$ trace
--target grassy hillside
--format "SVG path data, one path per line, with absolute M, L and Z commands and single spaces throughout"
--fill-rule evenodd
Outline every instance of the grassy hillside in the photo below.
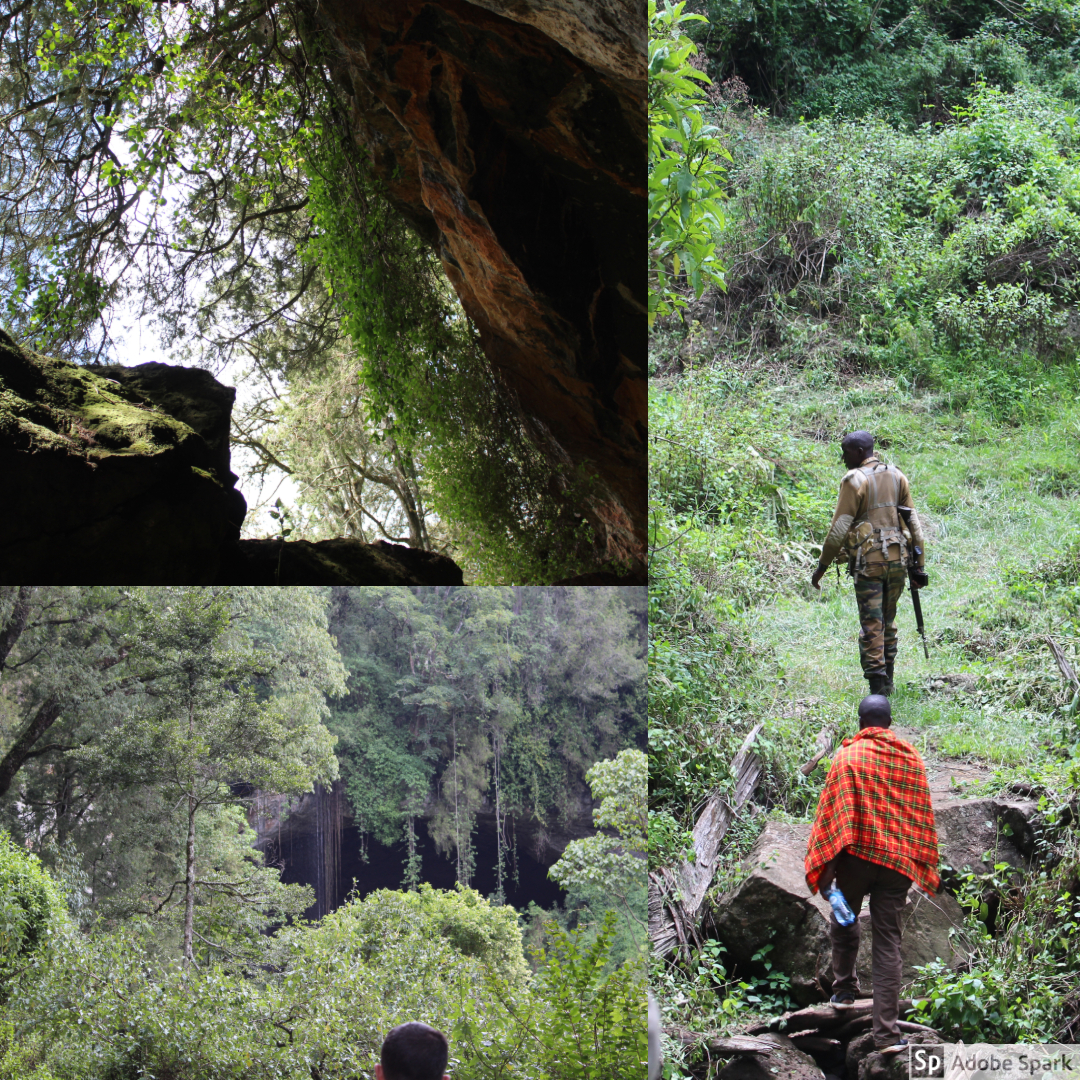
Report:
M 728 146 L 726 221 L 713 238 L 728 281 L 655 326 L 651 343 L 650 862 L 654 868 L 679 859 L 701 802 L 725 778 L 732 755 L 754 724 L 764 719 L 765 780 L 729 833 L 715 888 L 729 884 L 768 816 L 811 817 L 825 772 L 799 774 L 823 722 L 854 733 L 856 704 L 867 690 L 858 664 L 856 610 L 850 578 L 830 570 L 819 595 L 808 586 L 844 470 L 837 445 L 845 432 L 864 427 L 907 476 L 927 527 L 929 587 L 923 593 L 931 659 L 922 657 L 908 593 L 902 598 L 894 716 L 928 758 L 981 762 L 987 792 L 1023 782 L 1043 798 L 1057 847 L 988 935 L 975 899 L 998 885 L 970 883 L 981 1002 L 1020 998 L 1014 1006 L 936 1019 L 964 1041 L 1063 1037 L 1080 1010 L 1067 994 L 1047 1004 L 1034 988 L 1055 972 L 1080 970 L 1071 914 L 1078 866 L 1072 828 L 1080 782 L 1080 728 L 1072 689 L 1061 677 L 1044 638 L 1051 636 L 1076 663 L 1080 644 L 1080 295 L 1080 136 L 1075 123 L 1071 44 L 1061 37 L 1080 5 L 1017 8 L 1003 26 L 1003 6 L 876 5 L 762 5 L 745 0 L 696 31 L 704 64 L 717 78 L 705 114 Z M 656 964 L 653 975 L 668 1020 L 698 1031 L 736 1030 L 750 1014 L 784 1006 L 784 973 L 732 972 L 711 946 L 679 967 Z M 870 35 L 844 50 L 811 22 L 827 12 Z M 928 976 L 921 991 L 944 1000 L 963 976 Z M 675 1051 L 667 1075 L 706 1075 L 707 1067 Z M 1031 938 L 1058 941 L 1052 956 L 1040 945 L 1005 954 Z M 782 74 L 776 63 L 785 40 L 791 44 Z

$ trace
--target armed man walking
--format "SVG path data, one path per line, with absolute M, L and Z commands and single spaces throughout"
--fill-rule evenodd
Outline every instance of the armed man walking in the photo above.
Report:
M 922 759 L 913 746 L 890 731 L 892 709 L 886 696 L 870 695 L 859 705 L 860 732 L 844 741 L 834 759 L 820 799 L 805 858 L 806 883 L 810 889 L 828 895 L 834 882 L 855 917 L 843 926 L 834 912 L 830 917 L 833 983 L 832 1004 L 839 1008 L 852 1005 L 860 988 L 855 968 L 860 936 L 858 916 L 864 897 L 868 896 L 872 937 L 873 1031 L 877 1049 L 891 1055 L 907 1046 L 898 1026 L 901 973 L 901 918 L 912 881 L 930 893 L 939 890 L 938 846 L 930 791 Z
M 906 477 L 894 465 L 886 465 L 874 454 L 872 434 L 857 430 L 845 436 L 841 443 L 842 459 L 849 470 L 842 480 L 835 514 L 810 583 L 817 589 L 828 567 L 837 559 L 845 559 L 854 582 L 860 622 L 859 647 L 861 666 L 871 694 L 891 695 L 897 646 L 896 609 L 908 573 L 913 591 L 928 583 L 924 568 L 922 527 L 912 501 Z

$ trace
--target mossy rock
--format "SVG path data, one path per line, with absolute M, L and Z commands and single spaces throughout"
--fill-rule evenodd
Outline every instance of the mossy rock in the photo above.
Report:
M 84 367 L 24 350 L 0 330 L 0 462 L 10 503 L 0 544 L 0 582 L 151 584 L 208 584 L 216 579 L 222 547 L 237 540 L 246 507 L 228 468 L 227 434 L 233 393 L 202 372 L 156 364 L 127 369 Z M 143 383 L 169 385 L 169 394 L 143 392 L 138 374 L 143 367 L 154 369 Z
M 463 584 L 462 571 L 453 560 L 444 555 L 380 541 L 370 544 L 350 537 L 316 542 L 249 539 L 239 541 L 231 558 L 223 564 L 219 584 L 288 585 L 352 584 L 363 585 Z

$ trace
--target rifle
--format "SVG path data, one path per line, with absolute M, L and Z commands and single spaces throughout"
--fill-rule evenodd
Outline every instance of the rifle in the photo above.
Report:
M 917 630 L 921 637 L 925 656 L 928 661 L 929 655 L 919 592 L 921 587 L 928 583 L 927 575 L 918 569 L 917 558 L 923 554 L 922 549 L 914 544 L 914 538 L 912 533 L 912 542 L 908 557 L 908 566 L 910 593 L 916 618 Z M 910 516 L 913 509 L 906 507 L 897 507 L 898 513 L 902 517 L 910 532 Z

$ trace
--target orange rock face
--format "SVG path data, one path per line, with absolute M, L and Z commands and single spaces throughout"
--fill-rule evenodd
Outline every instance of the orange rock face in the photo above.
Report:
M 397 205 L 438 249 L 450 281 L 480 332 L 486 354 L 516 394 L 533 435 L 554 459 L 583 469 L 597 480 L 587 514 L 605 540 L 607 557 L 622 560 L 643 574 L 646 507 L 646 290 L 644 244 L 646 192 L 645 35 L 644 4 L 631 0 L 321 0 L 316 14 L 338 47 L 337 77 L 352 90 L 356 139 L 370 152 Z

